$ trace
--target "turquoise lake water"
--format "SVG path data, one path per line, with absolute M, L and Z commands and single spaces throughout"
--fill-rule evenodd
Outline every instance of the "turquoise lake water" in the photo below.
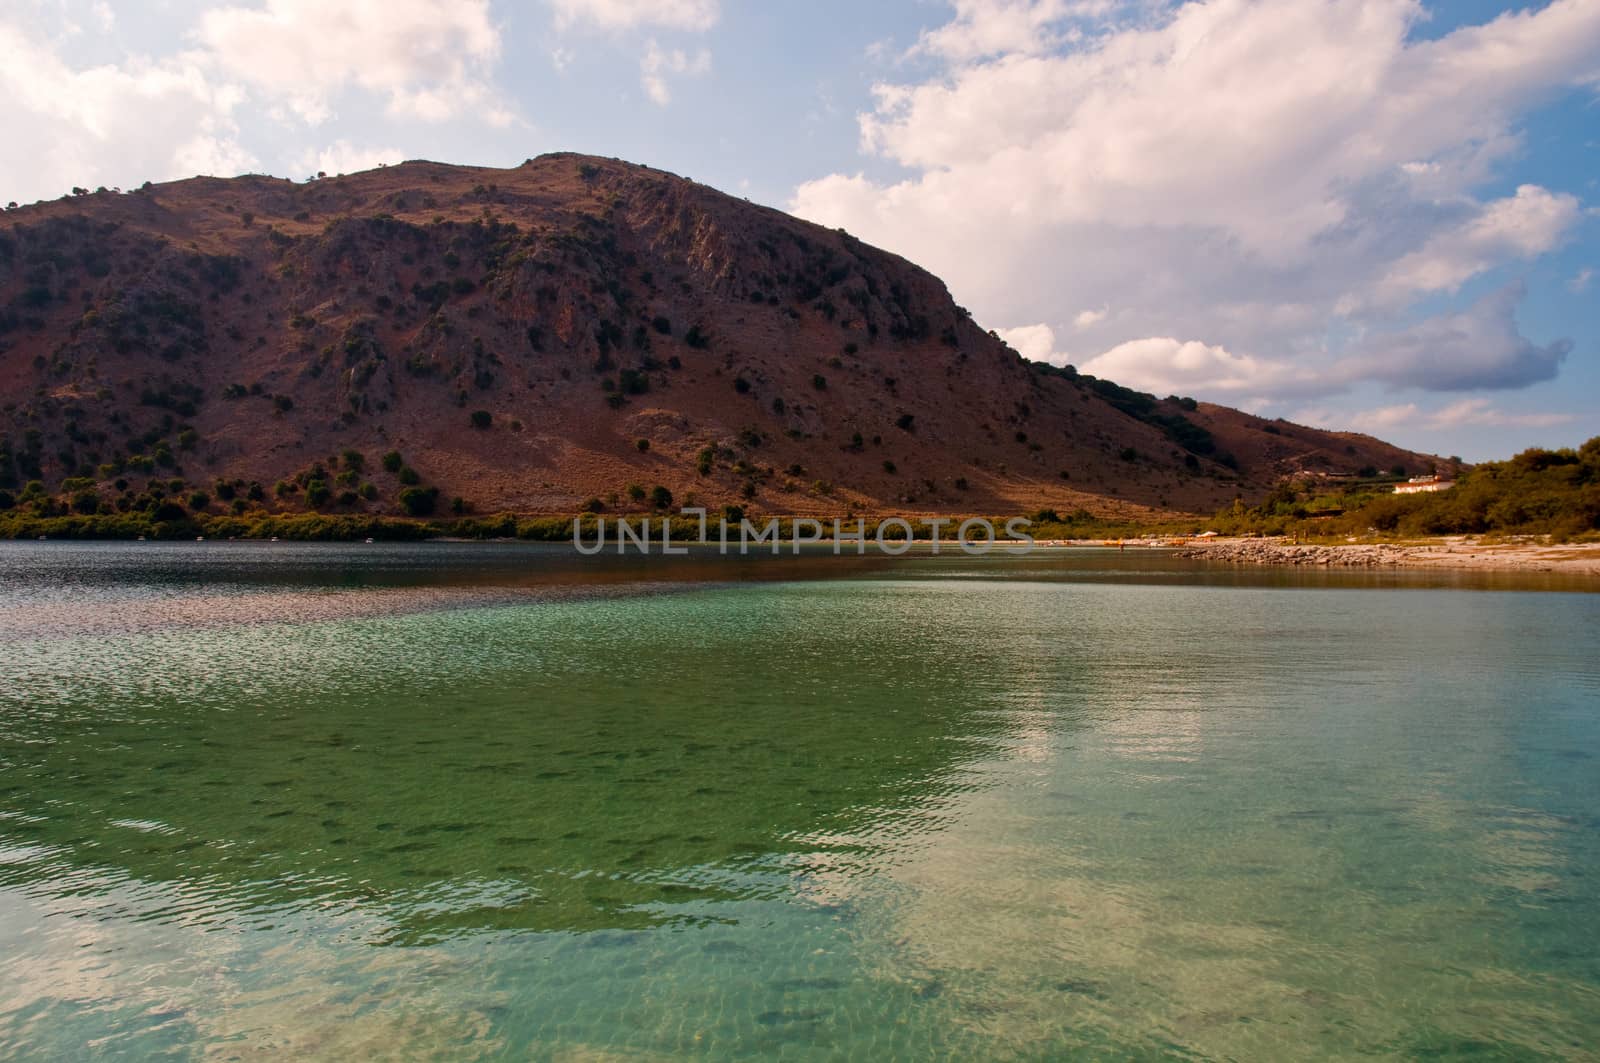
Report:
M 472 545 L 0 543 L 0 1059 L 767 1059 L 1596 1059 L 1600 1047 L 1600 597 L 1549 577 L 1241 569 L 1140 552 L 1041 550 L 1019 557 L 579 559 L 563 547 Z

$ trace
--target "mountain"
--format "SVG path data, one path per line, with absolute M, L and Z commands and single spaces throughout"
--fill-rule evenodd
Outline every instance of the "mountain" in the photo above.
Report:
M 145 484 L 181 478 L 194 506 L 392 513 L 458 498 L 474 512 L 574 513 L 592 500 L 625 509 L 657 484 L 684 501 L 778 513 L 1012 513 L 1046 507 L 1128 517 L 1163 509 L 1205 513 L 1288 475 L 1352 474 L 1363 467 L 1417 471 L 1433 460 L 1358 434 L 1324 432 L 1177 397 L 1159 399 L 1066 370 L 1027 362 L 955 304 L 938 278 L 885 250 L 655 169 L 594 157 L 555 153 L 506 171 L 418 162 L 304 183 L 266 177 L 201 178 L 7 209 L 0 231 L 0 487 L 36 480 L 75 492 L 80 510 L 149 504 Z

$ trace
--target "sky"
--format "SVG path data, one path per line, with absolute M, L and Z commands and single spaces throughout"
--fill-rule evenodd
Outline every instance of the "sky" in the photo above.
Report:
M 1023 353 L 1159 394 L 1179 393 L 1322 427 L 1362 430 L 1413 448 L 1485 461 L 1534 445 L 1572 446 L 1600 433 L 1600 0 L 1532 4 L 1403 0 L 882 0 L 878 2 L 713 0 L 0 0 L 0 93 L 7 101 L 0 147 L 0 202 L 56 198 L 74 186 L 119 188 L 195 175 L 343 173 L 413 158 L 509 167 L 547 151 L 576 150 L 649 164 L 849 232 L 907 257 L 944 278 L 958 302 Z

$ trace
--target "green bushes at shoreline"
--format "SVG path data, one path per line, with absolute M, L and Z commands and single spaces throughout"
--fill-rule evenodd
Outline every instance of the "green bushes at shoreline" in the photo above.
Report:
M 1031 514 L 1028 532 L 1036 539 L 1108 539 L 1187 534 L 1206 528 L 1231 535 L 1297 535 L 1308 538 L 1377 535 L 1411 537 L 1447 534 L 1546 535 L 1561 541 L 1600 539 L 1600 440 L 1599 436 L 1576 449 L 1529 449 L 1506 461 L 1481 464 L 1465 472 L 1451 490 L 1428 494 L 1394 495 L 1392 483 L 1329 485 L 1327 481 L 1284 482 L 1256 507 L 1238 501 L 1209 519 L 1179 514 L 1146 520 L 1106 520 L 1081 509 L 1063 516 L 1049 509 Z M 39 510 L 44 493 L 31 487 L 18 496 L 8 494 L 0 514 L 0 538 L 103 539 L 279 539 L 288 541 L 413 540 L 448 538 L 570 542 L 574 516 L 522 516 L 511 514 L 441 518 L 419 513 L 410 518 L 342 514 L 192 513 L 173 503 L 122 513 L 81 513 L 59 503 L 45 516 Z M 636 528 L 650 518 L 653 543 L 660 544 L 661 521 L 669 520 L 674 543 L 692 543 L 701 537 L 698 517 L 636 514 L 622 516 Z M 577 518 L 586 538 L 592 539 L 600 519 L 606 519 L 615 542 L 615 518 L 587 513 Z M 912 539 L 929 540 L 933 529 L 927 518 L 911 519 Z M 962 518 L 942 518 L 940 539 L 953 543 Z M 792 541 L 799 518 L 778 517 L 780 539 Z M 717 515 L 708 519 L 708 540 L 717 541 Z M 735 530 L 743 512 L 732 506 L 727 514 Z M 886 539 L 904 538 L 903 529 L 890 524 Z M 881 518 L 864 517 L 870 537 Z M 995 528 L 1004 529 L 1007 517 L 988 517 Z M 770 517 L 751 520 L 760 529 Z
M 76 515 L 44 517 L 13 513 L 0 515 L 0 539 L 52 538 L 71 539 L 132 539 L 173 540 L 207 538 L 272 539 L 311 541 L 329 541 L 366 539 L 417 540 L 444 534 L 426 522 L 374 517 L 308 514 L 226 516 L 202 515 L 160 520 L 143 513 L 80 516 Z
M 1248 507 L 1239 502 L 1217 514 L 1207 525 L 1225 534 L 1298 535 L 1304 537 L 1378 535 L 1413 537 L 1454 534 L 1539 535 L 1562 541 L 1600 539 L 1600 436 L 1575 449 L 1527 449 L 1507 461 L 1483 463 L 1461 474 L 1451 489 L 1431 493 L 1395 494 L 1391 485 L 1366 485 L 1334 490 L 1315 484 L 1283 483 L 1258 506 Z
M 436 538 L 572 542 L 574 519 L 578 519 L 584 540 L 593 541 L 600 519 L 605 519 L 610 544 L 616 542 L 616 520 L 625 519 L 636 532 L 648 518 L 652 546 L 659 548 L 663 520 L 670 525 L 673 544 L 698 543 L 701 529 L 698 517 L 637 514 L 616 517 L 587 514 L 576 516 L 521 516 L 509 514 L 434 520 L 307 513 L 301 514 L 190 515 L 162 520 L 141 512 L 123 514 L 41 516 L 14 511 L 0 514 L 0 539 L 17 539 L 164 540 L 223 539 L 305 541 L 417 541 Z M 1037 539 L 1121 538 L 1145 534 L 1169 534 L 1193 528 L 1195 517 L 1158 525 L 1103 521 L 1082 512 L 1065 519 L 1049 511 L 1033 515 L 1027 532 Z M 913 540 L 931 540 L 934 529 L 928 519 L 908 519 Z M 941 518 L 938 535 L 943 542 L 955 542 L 961 518 Z M 795 538 L 796 523 L 809 518 L 780 517 L 777 536 L 786 543 Z M 906 531 L 896 523 L 885 526 L 886 541 L 903 541 Z M 718 542 L 718 515 L 707 519 L 707 542 Z M 730 541 L 737 541 L 740 513 L 729 514 Z M 869 542 L 876 532 L 880 517 L 863 517 Z M 985 517 L 1003 538 L 1007 517 Z M 855 518 L 840 521 L 846 535 L 855 532 Z M 750 518 L 757 530 L 765 529 L 769 517 Z M 824 538 L 832 535 L 832 521 L 820 521 Z M 802 532 L 809 537 L 814 530 L 807 523 Z

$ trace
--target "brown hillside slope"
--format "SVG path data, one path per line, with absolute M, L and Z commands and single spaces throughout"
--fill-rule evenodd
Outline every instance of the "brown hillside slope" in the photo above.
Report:
M 420 162 L 302 184 L 260 176 L 179 181 L 123 194 L 100 192 L 8 211 L 0 223 L 0 479 L 91 477 L 107 506 L 155 476 L 209 489 L 216 481 L 262 484 L 267 508 L 305 508 L 304 488 L 272 489 L 325 464 L 329 511 L 396 512 L 401 482 L 377 458 L 397 450 L 422 481 L 478 510 L 571 513 L 593 497 L 628 506 L 630 485 L 665 485 L 678 500 L 780 513 L 1025 511 L 1041 507 L 1128 515 L 1155 509 L 1207 511 L 1297 469 L 1342 473 L 1364 466 L 1420 468 L 1428 459 L 1365 437 L 1279 427 L 1209 404 L 1190 409 L 1026 362 L 954 304 L 941 281 L 893 254 L 669 174 L 611 160 L 558 153 L 504 171 Z M 363 453 L 365 470 L 333 482 L 344 450 Z

